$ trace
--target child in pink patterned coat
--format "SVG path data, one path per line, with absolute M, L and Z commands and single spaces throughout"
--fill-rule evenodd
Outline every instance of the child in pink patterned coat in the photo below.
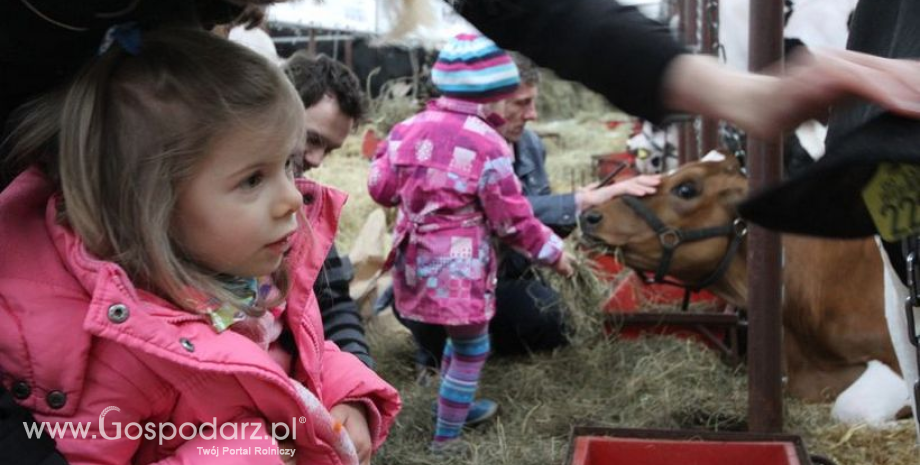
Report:
M 478 378 L 489 352 L 488 322 L 493 317 L 497 262 L 491 238 L 498 237 L 535 262 L 567 275 L 572 272 L 560 238 L 535 218 L 513 171 L 513 152 L 496 129 L 503 121 L 494 111 L 519 85 L 518 70 L 508 55 L 484 36 L 459 35 L 440 52 L 431 77 L 443 96 L 429 104 L 425 111 L 397 125 L 377 151 L 368 183 L 371 196 L 383 206 L 399 206 L 393 247 L 387 266 L 393 266 L 395 303 L 403 317 L 432 324 L 444 325 L 449 337 L 443 357 L 436 429 L 431 451 L 451 453 L 464 446 L 457 441 L 478 384 Z

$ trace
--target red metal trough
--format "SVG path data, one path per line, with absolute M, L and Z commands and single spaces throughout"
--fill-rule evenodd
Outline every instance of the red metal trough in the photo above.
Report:
M 689 465 L 811 465 L 812 463 L 801 439 L 794 435 L 715 432 L 705 431 L 598 428 L 577 427 L 572 431 L 570 460 L 567 465 L 670 465 L 674 464 Z

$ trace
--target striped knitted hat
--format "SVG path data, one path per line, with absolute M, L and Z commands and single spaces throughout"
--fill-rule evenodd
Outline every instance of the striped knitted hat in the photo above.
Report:
M 510 56 L 489 39 L 483 36 L 474 34 L 460 34 L 450 41 L 440 52 L 432 72 L 432 81 L 442 95 L 482 103 L 494 102 L 507 97 L 516 90 L 520 82 L 518 70 Z

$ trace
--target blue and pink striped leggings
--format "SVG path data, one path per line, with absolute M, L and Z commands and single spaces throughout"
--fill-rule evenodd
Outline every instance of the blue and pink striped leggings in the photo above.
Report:
M 471 405 L 475 397 L 482 369 L 490 352 L 490 343 L 488 331 L 488 322 L 478 324 L 458 326 L 445 326 L 448 337 L 442 357 L 441 378 L 439 393 L 437 419 L 434 442 L 450 441 L 459 437 Z

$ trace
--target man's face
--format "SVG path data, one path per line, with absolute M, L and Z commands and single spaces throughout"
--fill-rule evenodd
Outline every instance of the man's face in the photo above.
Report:
M 538 116 L 536 108 L 536 101 L 538 94 L 538 87 L 534 84 L 528 84 L 522 83 L 513 95 L 505 100 L 505 108 L 502 115 L 507 122 L 499 129 L 506 140 L 513 143 L 517 142 L 521 137 L 527 122 L 535 120 Z
M 303 158 L 303 170 L 309 170 L 320 166 L 326 155 L 341 147 L 344 141 L 352 129 L 354 120 L 342 112 L 335 97 L 326 94 L 320 101 L 305 110 L 306 128 L 306 146 Z

